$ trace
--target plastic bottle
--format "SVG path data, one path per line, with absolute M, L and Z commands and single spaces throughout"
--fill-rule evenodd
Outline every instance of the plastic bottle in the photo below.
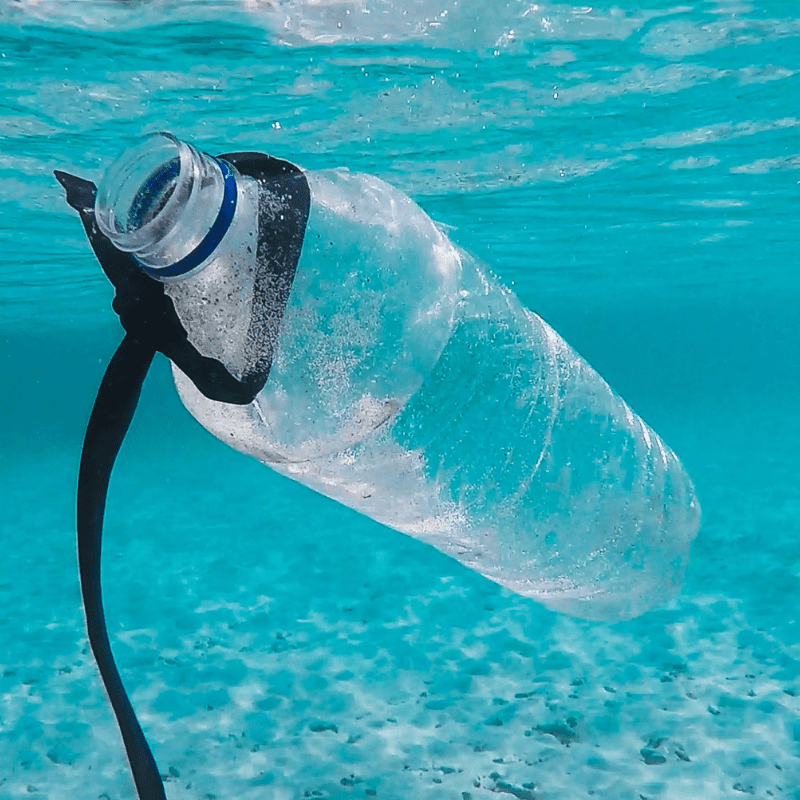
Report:
M 284 309 L 274 310 L 254 288 L 259 256 L 255 244 L 260 219 L 281 217 L 281 193 L 267 192 L 255 180 L 165 134 L 157 134 L 120 156 L 101 184 L 95 209 L 99 226 L 118 248 L 134 253 L 146 271 L 162 280 L 193 345 L 204 355 L 221 360 L 236 377 L 246 373 L 268 348 L 272 361 L 267 383 L 249 406 L 211 401 L 173 364 L 176 387 L 187 409 L 216 437 L 278 471 L 390 527 L 428 543 L 489 578 L 550 607 L 594 620 L 637 616 L 673 593 L 680 583 L 701 515 L 692 485 L 677 457 L 607 384 L 558 334 L 458 247 L 407 196 L 377 178 L 344 170 L 304 171 L 312 198 L 299 261 Z M 199 246 L 230 202 L 231 181 L 235 181 L 235 209 L 229 227 L 209 256 L 177 276 L 171 268 Z

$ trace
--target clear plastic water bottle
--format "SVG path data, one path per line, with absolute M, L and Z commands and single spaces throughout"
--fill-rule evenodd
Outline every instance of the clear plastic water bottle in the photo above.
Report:
M 157 134 L 122 154 L 99 187 L 96 211 L 99 226 L 118 248 L 134 253 L 144 269 L 163 282 L 192 343 L 203 355 L 219 359 L 239 378 L 269 351 L 271 366 L 266 384 L 249 406 L 211 401 L 173 364 L 176 387 L 188 410 L 216 437 L 282 473 L 386 525 L 429 544 L 498 583 L 558 610 L 593 619 L 630 618 L 663 601 L 678 588 L 701 515 L 690 479 L 674 453 L 561 337 L 467 254 L 457 248 L 411 199 L 377 178 L 340 169 L 304 172 L 312 198 L 300 256 L 284 308 L 274 309 L 258 284 L 258 225 L 281 217 L 285 197 L 166 134 Z M 185 272 L 175 268 L 207 238 L 233 192 L 235 212 L 214 250 Z

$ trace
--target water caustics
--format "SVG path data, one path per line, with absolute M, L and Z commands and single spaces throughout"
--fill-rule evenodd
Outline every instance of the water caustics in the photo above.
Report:
M 797 126 L 800 21 L 791 3 L 721 0 L 692 4 L 481 3 L 472 25 L 447 2 L 393 3 L 395 18 L 378 17 L 378 3 L 113 1 L 23 0 L 0 8 L 7 90 L 0 198 L 7 255 L 0 285 L 13 392 L 5 400 L 10 452 L 5 530 L 14 547 L 4 576 L 21 599 L 8 617 L 4 668 L 6 785 L 56 798 L 94 794 L 131 795 L 79 618 L 63 605 L 74 588 L 71 525 L 76 435 L 117 324 L 108 312 L 109 290 L 50 174 L 58 166 L 93 178 L 135 136 L 165 127 L 210 153 L 255 147 L 318 171 L 336 165 L 379 176 L 416 200 L 453 241 L 476 255 L 582 354 L 677 451 L 696 483 L 707 523 L 695 542 L 681 597 L 670 610 L 611 627 L 577 621 L 503 589 L 420 542 L 363 521 L 200 435 L 194 438 L 157 373 L 145 387 L 143 411 L 114 478 L 105 561 L 109 638 L 164 775 L 167 791 L 241 797 L 374 791 L 394 799 L 491 790 L 557 798 L 653 794 L 654 780 L 676 794 L 720 797 L 796 787 L 797 651 L 793 432 L 792 261 L 796 252 Z M 305 348 L 345 359 L 318 359 L 315 402 L 328 404 L 336 424 L 299 433 L 274 427 L 284 395 L 267 396 L 306 343 L 276 339 L 270 376 L 252 410 L 220 405 L 219 430 L 262 431 L 253 448 L 272 467 L 453 551 L 520 582 L 550 605 L 599 616 L 637 596 L 642 608 L 665 597 L 681 575 L 692 525 L 658 528 L 659 498 L 635 452 L 670 481 L 683 473 L 660 460 L 657 440 L 589 418 L 576 391 L 571 413 L 555 387 L 582 364 L 538 319 L 517 315 L 517 301 L 465 253 L 456 253 L 456 292 L 442 311 L 434 361 L 411 394 L 371 385 L 345 410 L 332 390 L 385 317 L 370 304 L 329 324 L 350 337 Z M 629 459 L 590 466 L 643 489 L 607 495 L 622 519 L 633 502 L 649 523 L 619 531 L 638 547 L 629 561 L 574 503 L 578 458 L 560 471 L 545 438 L 555 443 L 566 424 L 628 444 Z M 194 327 L 193 339 L 240 375 L 248 360 L 238 347 Z M 515 528 L 488 525 L 504 514 L 546 537 L 574 530 L 545 560 Z M 206 309 L 238 336 L 259 328 L 208 296 Z M 514 406 L 526 380 L 545 391 L 541 415 Z M 513 491 L 523 448 L 538 471 L 527 497 Z M 310 231 L 325 209 L 322 174 L 314 171 Z M 294 294 L 287 301 L 281 330 L 306 325 Z M 543 344 L 539 360 L 511 350 L 523 335 Z M 492 464 L 489 444 L 507 434 L 515 448 Z M 308 235 L 293 286 L 300 291 L 312 249 Z M 486 401 L 494 373 L 511 378 Z M 205 412 L 216 408 L 178 375 Z M 477 494 L 508 491 L 505 506 Z M 447 375 L 459 391 L 439 402 Z M 350 275 L 330 254 L 331 275 Z M 350 788 L 339 783 L 353 773 L 365 781 Z M 250 275 L 243 253 L 235 269 Z

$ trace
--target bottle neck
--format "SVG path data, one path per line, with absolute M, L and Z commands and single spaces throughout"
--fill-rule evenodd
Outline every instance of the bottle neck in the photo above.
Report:
M 111 165 L 99 187 L 95 209 L 98 226 L 117 248 L 134 255 L 145 272 L 159 279 L 178 278 L 191 272 L 208 260 L 227 231 L 235 214 L 237 194 L 235 170 L 227 163 L 197 151 L 169 134 L 159 133 L 147 137 L 125 152 Z

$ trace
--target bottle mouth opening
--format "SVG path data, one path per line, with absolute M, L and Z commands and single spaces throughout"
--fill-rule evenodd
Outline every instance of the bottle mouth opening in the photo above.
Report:
M 139 189 L 132 203 L 128 214 L 127 227 L 127 232 L 131 232 L 142 228 L 154 220 L 165 207 L 174 193 L 178 179 L 180 168 L 180 158 L 175 158 L 163 165 L 153 173 Z
M 185 203 L 198 172 L 197 163 L 199 156 L 191 147 L 165 131 L 145 136 L 131 148 L 123 152 L 109 168 L 99 186 L 95 208 L 98 225 L 103 233 L 120 249 L 128 253 L 147 249 L 154 243 L 165 238 L 175 225 L 180 204 Z
M 208 259 L 226 234 L 235 214 L 237 193 L 235 172 L 230 164 L 202 153 L 168 133 L 160 132 L 145 137 L 123 153 L 110 166 L 100 184 L 95 205 L 95 213 L 99 228 L 119 250 L 132 253 L 143 270 L 160 279 L 182 276 L 198 267 Z

